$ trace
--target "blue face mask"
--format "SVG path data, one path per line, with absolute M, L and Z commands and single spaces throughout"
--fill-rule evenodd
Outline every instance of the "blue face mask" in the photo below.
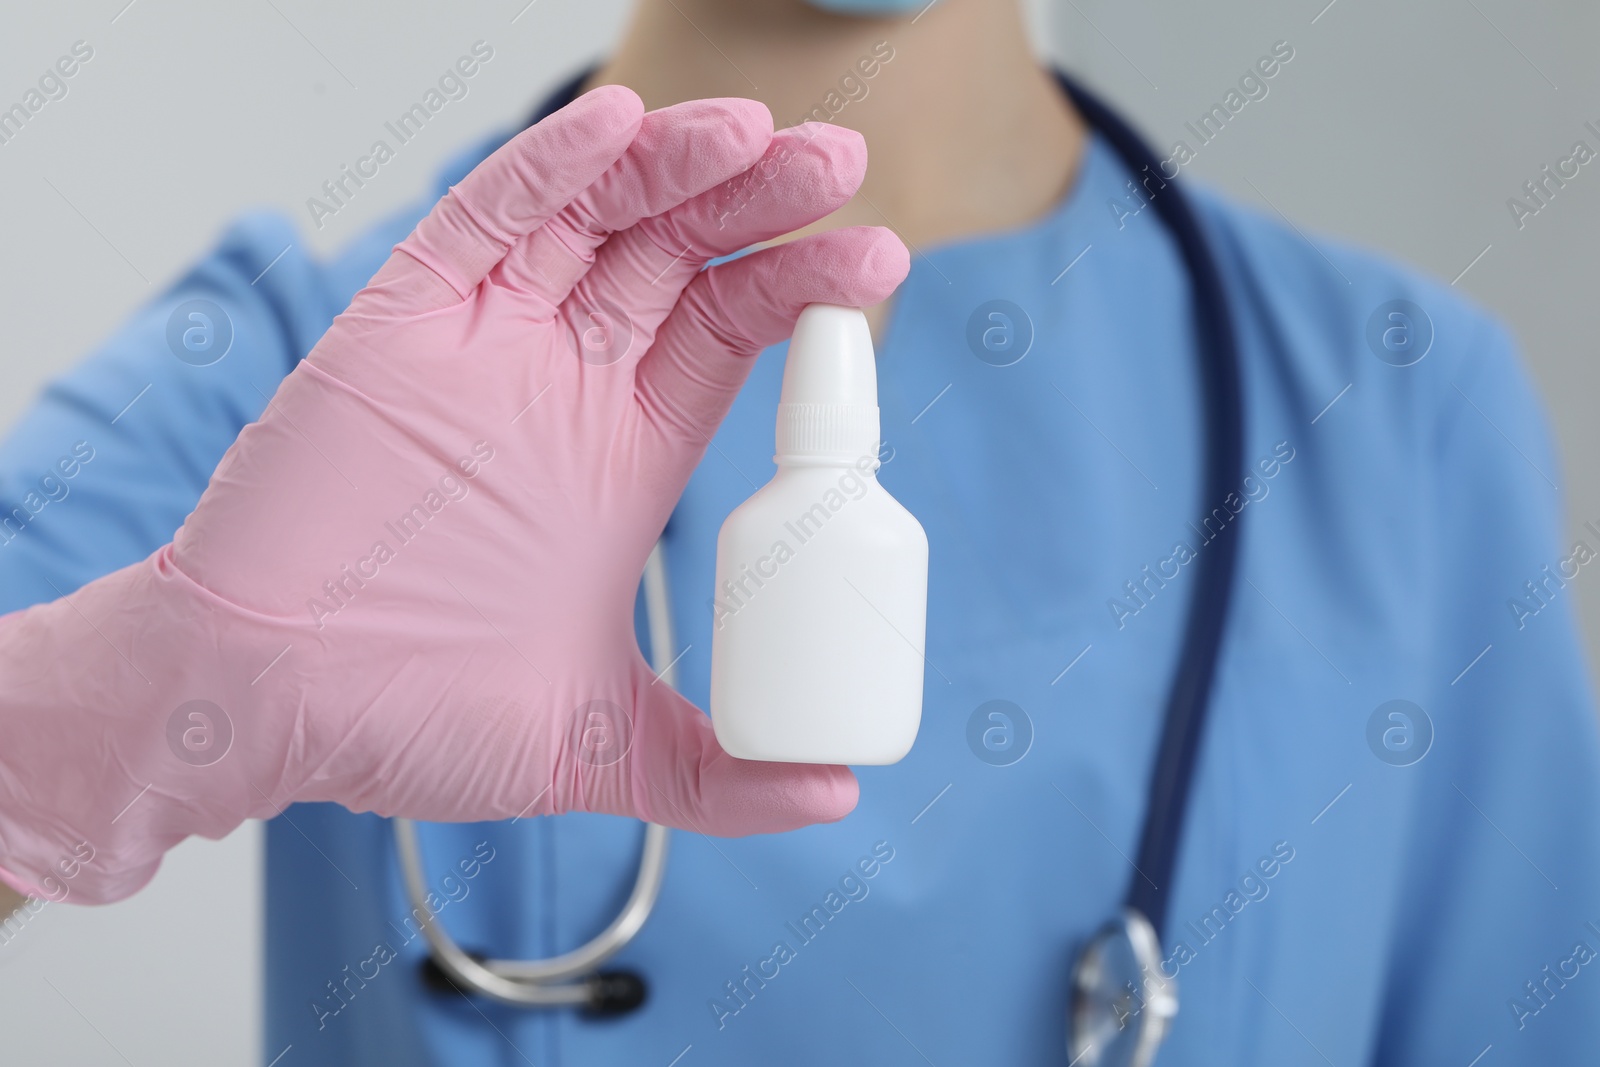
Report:
M 812 5 L 830 12 L 867 17 L 890 17 L 917 12 L 930 5 L 930 0 L 809 0 Z

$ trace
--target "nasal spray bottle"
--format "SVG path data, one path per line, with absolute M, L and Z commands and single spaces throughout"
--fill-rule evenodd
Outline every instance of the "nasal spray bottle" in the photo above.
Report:
M 748 760 L 866 765 L 895 763 L 908 753 L 919 728 L 923 686 L 928 554 L 927 537 L 917 520 L 878 483 L 880 431 L 873 343 L 866 319 L 859 309 L 815 303 L 802 310 L 788 352 L 776 422 L 776 476 L 730 514 L 718 536 L 710 703 L 716 737 L 731 755 Z

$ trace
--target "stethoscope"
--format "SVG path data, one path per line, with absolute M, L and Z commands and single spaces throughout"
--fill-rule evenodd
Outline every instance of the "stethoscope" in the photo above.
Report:
M 1067 1018 L 1067 1048 L 1071 1067 L 1150 1067 L 1178 1009 L 1177 982 L 1163 969 L 1162 935 L 1188 798 L 1231 597 L 1239 534 L 1236 520 L 1202 554 L 1150 784 L 1137 861 L 1121 910 L 1078 951 L 1072 970 Z M 599 970 L 639 932 L 654 906 L 664 878 L 668 840 L 667 828 L 648 824 L 634 887 L 620 913 L 598 936 L 572 952 L 541 960 L 486 960 L 462 950 L 425 905 L 427 890 L 415 826 L 397 818 L 393 827 L 406 892 L 417 915 L 430 917 L 422 929 L 431 950 L 430 966 L 458 988 L 522 1007 L 574 1006 L 609 1014 L 628 1012 L 644 1001 L 644 980 L 633 972 Z M 1185 262 L 1193 290 L 1205 417 L 1205 500 L 1223 501 L 1243 460 L 1243 405 L 1235 337 L 1225 289 L 1202 229 L 1183 192 L 1162 172 L 1163 161 L 1120 116 L 1066 76 L 1055 75 L 1083 117 L 1113 148 L 1146 191 L 1148 203 L 1169 230 Z M 663 549 L 658 543 L 646 564 L 643 585 L 653 666 L 666 684 L 674 684 L 673 663 L 665 661 L 674 647 Z M 554 92 L 534 121 L 573 100 L 588 72 Z
M 646 994 L 644 979 L 632 971 L 600 971 L 601 966 L 627 945 L 642 928 L 654 906 L 664 880 L 669 840 L 668 827 L 647 823 L 635 883 L 621 910 L 608 926 L 584 945 L 559 956 L 535 960 L 484 959 L 468 953 L 452 938 L 426 904 L 428 890 L 416 828 L 410 820 L 392 819 L 400 870 L 414 915 L 426 917 L 421 929 L 431 951 L 424 977 L 433 985 L 445 980 L 461 991 L 473 991 L 510 1005 L 529 1008 L 576 1007 L 601 1015 L 622 1015 L 642 1005 Z M 671 650 L 675 647 L 663 547 L 659 542 L 648 556 L 642 581 L 652 668 L 664 685 L 675 686 L 676 672 Z

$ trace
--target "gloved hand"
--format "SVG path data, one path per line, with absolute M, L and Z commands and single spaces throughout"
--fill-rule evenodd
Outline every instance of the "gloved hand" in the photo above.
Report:
M 865 228 L 814 235 L 701 270 L 706 261 L 819 220 L 851 196 L 865 171 L 865 147 L 854 132 L 813 124 L 774 134 L 765 107 L 743 100 L 698 101 L 646 114 L 631 90 L 605 86 L 514 138 L 453 189 L 400 246 L 226 454 L 195 510 L 167 547 L 58 601 L 0 618 L 0 864 L 17 890 L 38 894 L 72 865 L 71 899 L 102 902 L 129 895 L 153 876 L 162 852 L 190 833 L 213 837 L 301 800 L 429 820 L 478 820 L 577 810 L 611 812 L 721 836 L 776 831 L 844 817 L 858 792 L 848 769 L 740 762 L 718 748 L 708 718 L 652 675 L 633 638 L 634 593 L 648 552 L 759 350 L 786 337 L 805 303 L 871 304 L 886 298 L 909 269 L 905 248 L 885 230 Z

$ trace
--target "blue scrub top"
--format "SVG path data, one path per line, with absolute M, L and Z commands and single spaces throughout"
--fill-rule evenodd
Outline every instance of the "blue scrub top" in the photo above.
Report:
M 923 731 L 902 764 L 861 770 L 861 806 L 840 824 L 736 841 L 675 832 L 665 889 L 645 930 L 614 962 L 649 979 L 646 1007 L 621 1019 L 521 1011 L 427 987 L 386 821 L 325 805 L 298 806 L 268 825 L 265 1060 L 302 1065 L 1062 1063 L 1071 957 L 1123 900 L 1197 559 L 1223 527 L 1242 539 L 1238 581 L 1185 830 L 1163 952 L 1183 1002 L 1160 1064 L 1440 1064 L 1573 1063 L 1594 1057 L 1600 1025 L 1600 746 L 1573 610 L 1573 576 L 1600 546 L 1600 529 L 1561 544 L 1559 474 L 1541 409 L 1504 329 L 1444 286 L 1194 190 L 1240 330 L 1248 460 L 1232 497 L 1199 499 L 1201 439 L 1191 288 L 1171 240 L 1108 145 L 1093 139 L 1070 194 L 1045 217 L 1021 229 L 919 250 L 879 348 L 885 484 L 925 525 L 932 554 Z M 310 258 L 288 220 L 254 214 L 84 363 L 48 387 L 0 449 L 0 503 L 17 506 L 75 446 L 93 457 L 0 539 L 0 610 L 40 601 L 142 557 L 172 537 L 228 444 L 430 204 L 495 145 L 466 151 L 427 195 L 326 262 Z M 617 817 L 577 816 L 422 829 L 441 919 L 467 948 L 500 956 L 546 956 L 573 948 L 610 921 L 630 888 L 642 827 Z M 764 352 L 666 532 L 682 691 L 703 706 L 707 697 L 715 533 L 728 512 L 768 478 L 783 346 Z M 174 357 L 167 320 L 192 298 L 222 306 L 235 334 L 225 358 L 204 367 Z

